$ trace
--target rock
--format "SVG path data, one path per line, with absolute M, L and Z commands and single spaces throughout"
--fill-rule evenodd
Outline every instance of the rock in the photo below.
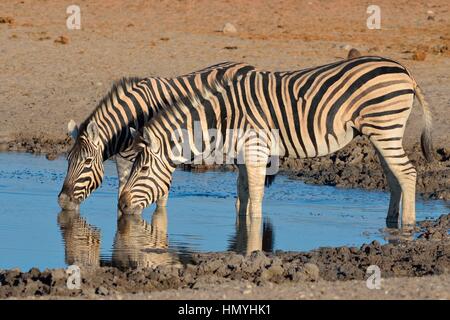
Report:
M 56 269 L 52 271 L 52 278 L 55 280 L 65 279 L 66 277 L 66 273 L 64 269 Z
M 349 50 L 348 54 L 347 59 L 351 59 L 356 58 L 361 56 L 361 54 L 357 49 L 353 48 Z
M 241 255 L 235 254 L 237 255 L 232 255 L 226 259 L 225 260 L 224 262 L 226 263 L 229 269 L 235 270 L 239 269 L 243 262 L 244 261 L 244 257 Z
M 445 53 L 447 50 L 448 52 L 448 46 L 444 44 L 436 44 L 438 45 L 434 45 L 431 49 L 433 54 L 439 55 Z
M 50 153 L 46 154 L 46 159 L 51 161 L 56 159 L 57 158 L 57 154 L 55 153 Z
M 268 269 L 264 269 L 261 274 L 261 278 L 264 280 L 270 280 L 275 277 L 280 276 L 283 274 L 284 270 L 281 266 L 277 265 L 272 265 L 274 266 L 270 266 Z
M 273 265 L 268 268 L 270 269 L 266 269 L 273 275 L 271 276 L 279 276 L 283 274 L 284 270 L 282 266 L 280 265 Z
M 303 268 L 304 273 L 308 276 L 311 281 L 317 281 L 320 277 L 320 272 L 319 268 L 316 264 L 310 263 L 306 263 Z
M 0 17 L 0 24 L 7 24 L 11 25 L 14 24 L 14 20 L 13 18 L 9 16 L 4 16 L 6 17 Z
M 424 61 L 426 58 L 426 52 L 422 49 L 418 49 L 413 53 L 412 58 L 413 60 L 418 61 Z
M 69 42 L 69 38 L 65 36 L 62 35 L 60 36 L 54 40 L 55 43 L 66 44 L 70 43 Z
M 31 268 L 29 271 L 30 276 L 34 279 L 38 279 L 40 275 L 40 270 L 37 268 Z
M 338 249 L 338 252 L 341 257 L 347 259 L 349 257 L 350 253 L 350 249 L 347 247 L 342 247 Z
M 98 295 L 102 295 L 104 296 L 108 295 L 109 291 L 105 287 L 101 286 L 100 286 L 96 289 L 95 293 Z
M 264 253 L 265 252 L 259 251 L 255 251 L 251 253 L 250 258 L 251 263 L 260 268 L 265 267 L 265 266 L 270 264 L 270 259 L 268 259 Z
M 222 32 L 226 35 L 230 35 L 235 34 L 237 33 L 237 29 L 236 28 L 233 24 L 229 23 L 226 23 L 223 28 Z

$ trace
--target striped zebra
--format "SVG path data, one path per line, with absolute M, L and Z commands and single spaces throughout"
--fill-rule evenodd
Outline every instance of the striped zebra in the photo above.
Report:
M 225 137 L 222 148 L 226 152 L 233 151 L 237 158 L 244 153 L 244 159 L 238 166 L 239 172 L 244 171 L 238 178 L 238 197 L 237 206 L 240 214 L 246 214 L 247 210 L 253 217 L 261 217 L 267 162 L 271 152 L 283 158 L 303 158 L 324 156 L 342 148 L 359 135 L 364 135 L 371 141 L 378 153 L 390 187 L 391 196 L 387 218 L 388 226 L 399 226 L 400 201 L 402 210 L 402 227 L 410 229 L 415 223 L 415 193 L 416 171 L 403 150 L 402 141 L 406 123 L 416 95 L 422 107 L 425 124 L 421 139 L 422 151 L 427 160 L 432 161 L 431 126 L 431 112 L 418 85 L 406 68 L 393 60 L 375 56 L 364 56 L 297 71 L 275 72 L 251 70 L 235 79 L 224 81 L 211 90 L 206 90 L 201 97 L 184 97 L 171 107 L 162 111 L 145 126 L 141 137 L 136 139 L 135 147 L 139 152 L 119 199 L 119 206 L 123 212 L 138 212 L 167 192 L 171 183 L 171 178 L 177 162 L 192 160 L 201 152 L 194 142 L 194 126 L 200 127 L 202 146 L 210 146 L 211 150 L 217 145 L 209 141 L 209 129 L 215 129 Z M 273 135 L 251 135 L 236 142 L 235 135 L 228 133 L 238 129 L 247 131 L 278 132 L 278 151 L 271 150 Z M 187 144 L 191 151 L 191 157 L 179 157 L 179 151 Z M 182 140 L 175 134 L 182 129 L 189 135 Z
M 119 193 L 128 176 L 135 155 L 135 151 L 131 148 L 132 140 L 131 130 L 140 130 L 158 111 L 171 105 L 178 97 L 188 95 L 195 96 L 223 78 L 235 77 L 248 71 L 253 68 L 245 64 L 225 62 L 183 76 L 172 78 L 161 78 L 157 77 L 145 78 L 126 78 L 113 85 L 112 89 L 101 101 L 89 117 L 78 127 L 72 119 L 68 124 L 68 131 L 75 142 L 67 157 L 68 161 L 68 168 L 61 192 L 58 197 L 58 202 L 61 208 L 68 210 L 76 210 L 83 201 L 101 184 L 104 173 L 104 167 L 103 162 L 110 158 L 115 157 L 119 182 Z M 164 207 L 168 195 L 162 195 L 157 204 Z

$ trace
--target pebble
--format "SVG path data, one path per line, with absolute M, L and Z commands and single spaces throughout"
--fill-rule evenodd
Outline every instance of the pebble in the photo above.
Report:
M 347 59 L 351 59 L 356 58 L 361 56 L 361 54 L 357 49 L 353 48 L 349 50 L 348 54 Z
M 96 289 L 95 293 L 98 295 L 104 295 L 102 296 L 108 295 L 109 291 L 105 287 L 101 286 L 100 286 Z
M 10 24 L 8 25 L 14 24 L 14 19 L 11 17 L 7 16 L 5 17 L 0 17 L 0 23 L 1 23 Z
M 419 49 L 415 51 L 412 56 L 412 59 L 416 61 L 424 61 L 426 58 L 426 52 L 423 50 Z
M 65 36 L 62 35 L 60 36 L 54 40 L 55 43 L 66 44 L 70 43 L 69 42 L 69 38 Z
M 56 159 L 57 158 L 57 154 L 55 153 L 50 153 L 46 154 L 46 159 L 51 161 Z
M 223 30 L 222 30 L 225 35 L 236 34 L 237 32 L 237 31 L 236 27 L 232 24 L 230 23 L 226 23 L 223 28 Z

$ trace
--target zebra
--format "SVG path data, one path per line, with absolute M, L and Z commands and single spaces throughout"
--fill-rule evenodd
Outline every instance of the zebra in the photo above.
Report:
M 139 131 L 158 111 L 167 107 L 180 96 L 189 95 L 196 95 L 202 92 L 204 86 L 209 86 L 218 81 L 223 77 L 232 77 L 246 72 L 251 69 L 249 65 L 231 62 L 224 62 L 176 78 L 161 78 L 157 77 L 143 78 L 130 77 L 122 79 L 114 84 L 112 88 L 83 123 L 79 126 L 71 119 L 68 124 L 68 132 L 75 142 L 67 156 L 68 164 L 67 173 L 58 200 L 60 207 L 66 210 L 78 210 L 80 203 L 86 199 L 92 192 L 100 186 L 104 175 L 104 161 L 115 156 L 119 183 L 119 195 L 131 168 L 135 153 L 131 147 L 133 139 L 130 131 L 135 130 Z M 167 199 L 167 195 L 162 195 L 158 202 L 159 206 L 165 206 Z
M 432 118 L 430 109 L 420 88 L 406 67 L 393 60 L 376 56 L 363 56 L 296 71 L 275 72 L 252 70 L 234 79 L 220 83 L 212 90 L 206 90 L 201 97 L 184 97 L 175 104 L 161 112 L 144 126 L 142 135 L 137 135 L 133 147 L 139 152 L 119 198 L 119 206 L 123 212 L 138 213 L 161 195 L 168 192 L 176 162 L 192 160 L 199 152 L 194 143 L 194 122 L 199 122 L 202 132 L 202 146 L 210 145 L 208 129 L 224 132 L 225 141 L 222 150 L 233 148 L 237 156 L 247 150 L 253 151 L 252 156 L 244 156 L 243 163 L 238 165 L 238 171 L 246 171 L 238 176 L 238 196 L 237 207 L 239 214 L 249 214 L 255 217 L 261 217 L 267 163 L 269 158 L 272 135 L 244 139 L 243 143 L 232 145 L 235 137 L 226 133 L 235 129 L 268 131 L 275 129 L 278 133 L 278 149 L 273 152 L 279 158 L 304 158 L 328 155 L 344 147 L 357 136 L 362 135 L 370 140 L 380 158 L 390 189 L 391 195 L 386 222 L 389 227 L 399 228 L 400 202 L 402 211 L 401 226 L 407 230 L 415 225 L 415 193 L 416 171 L 403 149 L 402 142 L 405 126 L 416 96 L 422 108 L 425 125 L 421 137 L 422 152 L 428 161 L 433 161 L 433 150 L 431 138 Z M 191 151 L 191 159 L 179 157 L 179 151 L 186 142 Z M 188 137 L 182 140 L 174 134 L 181 129 L 187 131 Z

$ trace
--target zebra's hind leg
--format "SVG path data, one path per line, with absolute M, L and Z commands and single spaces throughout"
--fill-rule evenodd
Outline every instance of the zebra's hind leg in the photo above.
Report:
M 401 190 L 401 197 L 402 217 L 401 215 L 402 227 L 405 231 L 415 227 L 415 199 L 416 177 L 416 170 L 409 160 L 402 146 L 402 139 L 398 137 L 382 135 L 379 135 L 373 135 L 369 138 L 378 151 L 382 159 L 390 172 L 388 175 L 388 182 L 391 178 L 389 185 L 393 187 L 391 191 L 391 201 L 388 218 L 394 218 L 399 195 L 398 189 L 395 188 L 397 184 Z
M 249 206 L 249 192 L 248 185 L 247 170 L 245 165 L 239 164 L 238 167 L 237 190 L 236 209 L 237 215 L 244 215 L 244 216 L 248 214 Z
M 387 228 L 400 228 L 399 213 L 400 213 L 401 189 L 397 179 L 390 169 L 389 169 L 388 165 L 385 160 L 381 153 L 376 149 L 376 153 L 378 154 L 383 170 L 387 179 L 390 192 L 391 192 L 388 213 L 386 219 L 386 224 Z

